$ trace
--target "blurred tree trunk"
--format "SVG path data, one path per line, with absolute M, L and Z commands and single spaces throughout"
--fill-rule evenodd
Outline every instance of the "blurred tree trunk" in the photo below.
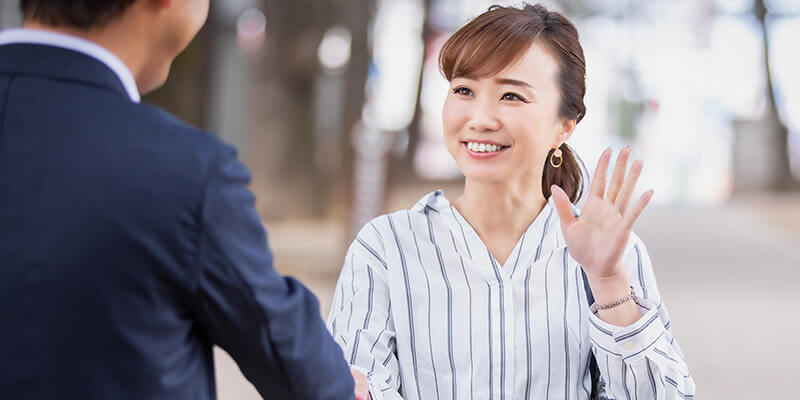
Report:
M 328 210 L 332 194 L 341 184 L 342 177 L 346 175 L 347 167 L 332 174 L 317 174 L 314 168 L 315 141 L 314 136 L 314 88 L 318 75 L 322 73 L 317 56 L 318 46 L 327 29 L 334 25 L 344 25 L 351 31 L 353 43 L 349 69 L 342 78 L 345 82 L 345 93 L 341 101 L 345 102 L 341 146 L 330 151 L 341 151 L 343 160 L 349 160 L 351 126 L 360 116 L 369 55 L 367 51 L 367 28 L 370 17 L 370 5 L 373 0 L 299 0 L 289 1 L 267 0 L 264 7 L 267 20 L 267 43 L 258 64 L 259 75 L 253 107 L 256 122 L 250 136 L 257 158 L 251 161 L 255 174 L 262 176 L 260 193 L 265 193 L 266 203 L 261 215 L 280 217 L 289 214 L 311 216 L 320 216 Z
M 341 129 L 342 135 L 339 148 L 342 153 L 342 168 L 336 179 L 338 186 L 335 194 L 345 204 L 349 205 L 353 204 L 354 166 L 355 155 L 353 145 L 353 131 L 361 119 L 365 98 L 365 88 L 372 56 L 369 45 L 369 27 L 375 13 L 375 0 L 340 0 L 339 19 L 350 30 L 352 37 L 351 58 L 349 67 L 345 74 L 345 106 Z M 347 209 L 344 216 L 346 221 L 350 220 L 352 210 Z
M 424 72 L 425 66 L 428 61 L 428 47 L 432 38 L 435 33 L 429 21 L 430 14 L 431 0 L 423 0 L 423 5 L 425 12 L 423 27 L 423 35 L 422 39 L 425 47 L 423 60 L 420 66 L 419 83 L 417 89 L 415 111 L 412 121 L 408 129 L 406 151 L 399 159 L 390 163 L 390 179 L 391 183 L 413 182 L 420 179 L 414 169 L 414 158 L 420 141 L 421 131 L 421 120 L 423 113 L 421 102 L 422 90 L 422 84 L 424 80 Z M 438 53 L 434 56 L 438 57 Z
M 775 147 L 773 153 L 775 165 L 775 176 L 771 186 L 777 191 L 796 189 L 800 186 L 793 176 L 791 170 L 788 147 L 788 127 L 781 121 L 775 100 L 775 96 L 771 69 L 770 52 L 767 17 L 767 9 L 764 0 L 756 0 L 754 6 L 754 13 L 760 22 L 762 30 L 765 69 L 766 75 L 766 82 L 768 93 L 768 108 L 765 123 L 767 129 L 773 129 L 773 134 L 777 136 L 773 142 Z
M 591 11 L 589 5 L 587 5 L 585 0 L 561 0 L 559 3 L 562 9 L 564 14 L 569 18 L 574 21 L 586 18 L 587 16 L 591 15 Z M 637 0 L 627 0 L 631 9 L 630 11 L 633 12 L 632 8 L 637 4 L 633 3 Z
M 21 13 L 19 9 L 18 1 L 13 1 L 5 0 L 0 2 L 0 29 L 20 26 L 22 22 L 22 17 Z
M 313 153 L 312 123 L 313 119 L 313 91 L 314 79 L 318 71 L 316 55 L 316 49 L 327 22 L 325 14 L 328 2 L 309 0 L 283 1 L 269 0 L 264 3 L 267 22 L 267 42 L 257 69 L 261 72 L 259 88 L 254 95 L 254 114 L 258 120 L 252 136 L 256 149 L 255 153 L 267 158 L 264 171 L 256 171 L 267 175 L 272 183 L 286 183 L 293 189 L 312 173 L 311 157 Z M 273 191 L 280 188 L 272 186 Z

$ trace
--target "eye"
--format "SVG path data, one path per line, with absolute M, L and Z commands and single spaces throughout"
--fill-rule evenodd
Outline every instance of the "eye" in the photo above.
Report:
M 466 87 L 460 86 L 455 88 L 452 92 L 457 95 L 466 96 L 470 96 L 473 94 L 471 90 Z
M 521 101 L 527 103 L 528 101 L 521 96 L 511 92 L 510 92 L 503 94 L 503 95 L 501 99 L 505 101 Z

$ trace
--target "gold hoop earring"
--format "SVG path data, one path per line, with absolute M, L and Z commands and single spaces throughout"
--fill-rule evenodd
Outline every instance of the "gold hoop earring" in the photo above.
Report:
M 556 148 L 551 154 L 550 161 L 549 159 L 550 165 L 554 168 L 558 168 L 562 165 L 563 161 L 562 152 L 560 148 Z M 556 163 L 556 159 L 557 157 L 557 161 Z

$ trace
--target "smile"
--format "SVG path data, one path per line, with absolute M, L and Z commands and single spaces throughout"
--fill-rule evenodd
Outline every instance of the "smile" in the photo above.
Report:
M 497 153 L 502 151 L 510 147 L 497 144 L 481 142 L 463 142 L 470 151 L 476 153 Z

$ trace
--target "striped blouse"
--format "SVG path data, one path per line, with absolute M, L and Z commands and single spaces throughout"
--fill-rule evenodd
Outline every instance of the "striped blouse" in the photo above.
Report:
M 335 292 L 328 327 L 350 364 L 365 373 L 374 399 L 588 399 L 591 389 L 590 356 L 593 352 L 600 372 L 601 394 L 612 399 L 657 399 L 694 398 L 695 386 L 677 342 L 672 337 L 667 309 L 661 300 L 645 245 L 633 234 L 623 259 L 643 317 L 631 326 L 618 328 L 599 319 L 589 305 L 581 268 L 570 256 L 561 233 L 558 214 L 550 200 L 522 236 L 504 265 L 500 266 L 467 221 L 451 205 L 440 190 L 424 196 L 413 208 L 375 218 L 362 229 L 348 250 Z

